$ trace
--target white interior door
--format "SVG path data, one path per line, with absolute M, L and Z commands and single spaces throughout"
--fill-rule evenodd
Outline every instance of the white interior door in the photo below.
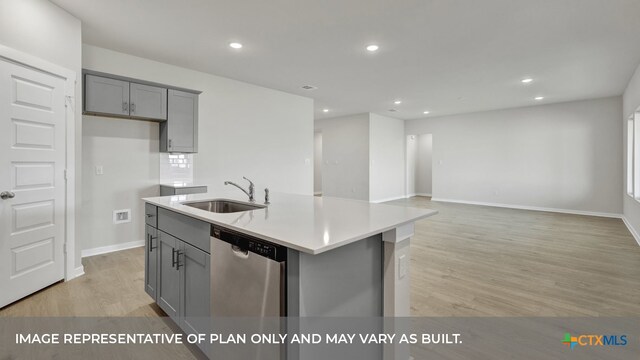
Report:
M 65 204 L 65 80 L 61 78 L 14 63 L 0 59 L 0 191 L 4 193 L 0 201 L 0 308 L 64 278 Z

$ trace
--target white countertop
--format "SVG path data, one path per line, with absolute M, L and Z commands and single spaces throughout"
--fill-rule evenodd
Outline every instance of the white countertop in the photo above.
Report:
M 182 188 L 201 187 L 205 187 L 205 185 L 200 185 L 188 182 L 178 182 L 174 183 L 163 183 L 159 185 L 162 186 L 176 188 Z
M 374 204 L 363 201 L 326 197 L 320 197 L 279 193 L 272 193 L 271 203 L 267 208 L 235 213 L 214 213 L 184 205 L 181 203 L 217 199 L 226 199 L 247 202 L 246 197 L 232 196 L 209 192 L 209 193 L 146 198 L 144 201 L 182 214 L 244 233 L 309 254 L 319 254 L 424 218 L 434 215 L 438 212 L 434 210 L 392 205 Z

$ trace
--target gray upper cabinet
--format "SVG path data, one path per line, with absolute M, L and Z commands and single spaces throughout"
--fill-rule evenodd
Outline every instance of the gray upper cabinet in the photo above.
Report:
M 167 120 L 167 89 L 160 87 L 134 83 L 130 83 L 130 116 L 141 118 Z
M 86 75 L 85 84 L 85 97 L 84 99 L 85 111 L 100 114 L 122 116 L 129 116 L 129 82 L 115 79 L 92 75 Z
M 198 103 L 199 91 L 173 87 L 161 84 L 88 70 L 83 70 L 84 84 L 83 114 L 96 115 L 155 121 L 160 122 L 160 152 L 191 153 L 196 153 L 198 145 Z
M 198 131 L 197 127 L 198 121 L 198 94 L 172 89 L 168 89 L 168 112 L 167 121 L 160 124 L 160 152 L 197 153 L 197 145 Z

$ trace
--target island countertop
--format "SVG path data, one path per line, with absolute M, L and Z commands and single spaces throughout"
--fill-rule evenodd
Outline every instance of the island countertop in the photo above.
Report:
M 364 201 L 327 197 L 273 193 L 271 202 L 266 208 L 234 213 L 215 213 L 184 205 L 182 203 L 220 199 L 225 199 L 246 202 L 246 198 L 224 194 L 209 192 L 210 193 L 144 198 L 145 202 L 213 224 L 224 227 L 303 252 L 311 254 L 319 254 L 436 214 L 435 210 L 371 203 Z

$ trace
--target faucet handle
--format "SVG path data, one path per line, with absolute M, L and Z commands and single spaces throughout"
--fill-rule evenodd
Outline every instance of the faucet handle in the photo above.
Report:
M 265 193 L 265 203 L 264 201 L 265 205 L 266 205 L 270 204 L 269 189 L 267 188 L 264 189 Z
M 246 177 L 243 176 L 243 179 L 247 180 L 252 188 L 254 185 L 254 183 Z

